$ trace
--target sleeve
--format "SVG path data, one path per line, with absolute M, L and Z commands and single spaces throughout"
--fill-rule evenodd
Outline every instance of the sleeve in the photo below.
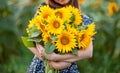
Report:
M 87 16 L 88 15 L 83 14 L 82 17 L 83 17 L 83 21 L 84 25 L 88 25 L 92 23 L 94 21 L 92 19 Z

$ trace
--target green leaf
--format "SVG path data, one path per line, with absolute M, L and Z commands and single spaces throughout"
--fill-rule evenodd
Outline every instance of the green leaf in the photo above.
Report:
M 28 41 L 35 42 L 41 42 L 43 40 L 40 38 L 28 38 Z
M 74 28 L 78 28 L 78 25 L 74 25 Z
M 79 26 L 78 30 L 83 30 L 87 29 L 88 26 L 86 25 L 82 25 L 84 26 Z
M 30 35 L 30 38 L 38 37 L 41 33 L 40 31 L 36 30 Z
M 62 24 L 66 26 L 68 23 L 67 21 L 66 21 Z
M 55 36 L 51 38 L 53 41 L 56 41 L 57 39 Z
M 50 54 L 51 53 L 56 49 L 55 45 L 49 42 L 48 41 L 45 45 L 45 50 L 46 54 Z
M 70 24 L 73 23 L 74 19 L 75 21 L 75 14 L 72 13 L 72 15 L 70 19 L 70 21 L 71 19 Z
M 35 44 L 34 46 L 33 42 L 28 41 L 28 37 L 21 37 L 21 38 L 23 42 L 26 47 L 35 47 Z
M 37 37 L 41 34 L 41 30 L 40 32 L 37 28 L 38 27 L 34 25 L 33 27 L 29 28 L 28 29 L 30 36 L 28 37 L 32 38 Z
M 51 34 L 50 36 L 53 41 L 56 41 L 57 39 L 57 37 L 55 35 Z
M 45 49 L 49 49 L 49 48 L 51 45 L 50 41 L 49 43 L 48 41 L 45 45 Z
M 77 48 L 74 48 L 72 51 L 72 52 L 74 55 L 78 55 L 78 51 Z

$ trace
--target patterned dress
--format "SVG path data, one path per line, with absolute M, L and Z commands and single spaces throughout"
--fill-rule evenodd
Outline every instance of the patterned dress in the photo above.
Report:
M 28 70 L 28 73 L 44 73 L 44 63 L 39 59 L 35 56 L 32 61 L 30 66 Z M 70 67 L 63 69 L 58 72 L 63 73 L 80 73 L 78 69 L 78 67 L 76 63 L 77 62 L 73 62 Z M 93 22 L 91 18 L 90 18 L 84 14 L 81 16 L 83 17 L 83 21 L 84 25 L 87 25 Z M 46 4 L 44 3 L 40 5 L 42 5 L 42 6 Z

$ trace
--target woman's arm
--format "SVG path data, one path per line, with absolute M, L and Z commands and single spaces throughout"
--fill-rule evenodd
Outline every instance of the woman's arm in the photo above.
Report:
M 78 52 L 78 56 L 71 54 L 67 54 L 63 55 L 55 54 L 56 53 L 48 54 L 48 55 L 44 53 L 45 54 L 41 53 L 49 60 L 52 60 L 47 63 L 52 67 L 56 69 L 63 69 L 69 67 L 71 64 L 73 62 L 87 58 L 88 58 L 92 57 L 93 51 L 93 47 L 92 42 L 91 42 L 89 47 L 85 50 L 79 50 Z M 44 48 L 41 46 L 41 45 L 37 44 L 38 47 L 39 45 L 39 49 L 43 48 L 42 49 Z M 40 50 L 40 51 L 41 51 L 42 50 Z
M 72 62 L 85 59 L 86 58 L 91 58 L 93 55 L 93 47 L 92 42 L 91 42 L 89 47 L 85 50 L 79 50 L 78 52 L 78 56 L 74 56 L 73 58 L 64 60 L 66 62 Z
M 79 60 L 82 60 L 83 59 L 92 57 L 93 52 L 93 48 L 92 41 L 89 46 L 86 50 L 78 50 L 78 56 L 75 55 L 71 53 L 62 55 L 54 53 L 48 54 L 46 54 L 43 50 L 42 55 L 45 56 L 48 60 L 53 61 L 59 61 L 72 62 Z M 44 48 L 40 45 L 36 45 L 39 46 L 40 48 Z

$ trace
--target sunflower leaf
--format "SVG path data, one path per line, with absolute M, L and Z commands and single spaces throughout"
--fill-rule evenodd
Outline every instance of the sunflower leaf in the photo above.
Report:
M 47 48 L 46 50 L 46 54 L 48 54 L 52 53 L 55 49 L 56 48 L 55 45 L 51 45 L 48 50 Z
M 56 41 L 57 39 L 55 36 L 51 38 L 53 41 Z
M 38 37 L 41 33 L 40 31 L 36 30 L 30 35 L 30 38 Z
M 74 48 L 72 51 L 72 52 L 74 55 L 78 55 L 78 51 L 77 48 Z
M 34 32 L 37 28 L 38 27 L 34 26 L 30 28 L 27 28 L 27 30 L 28 30 L 30 34 Z
M 79 31 L 87 29 L 88 26 L 86 25 L 82 25 L 84 26 L 80 26 L 78 29 Z
M 21 38 L 23 42 L 26 47 L 35 47 L 34 43 L 30 41 L 28 41 L 28 37 L 21 37 Z
M 54 41 L 58 40 L 56 39 L 58 38 L 54 35 L 51 35 L 51 39 Z
M 32 28 L 28 28 L 28 29 L 30 36 L 29 37 L 31 38 L 38 37 L 41 33 L 42 32 L 37 29 L 37 26 L 33 26 Z
M 66 21 L 62 24 L 65 26 L 69 23 Z
M 74 28 L 78 28 L 78 25 L 74 25 Z
M 37 42 L 41 42 L 43 40 L 40 38 L 28 38 L 27 42 L 28 41 Z
M 55 49 L 56 48 L 55 45 L 49 42 L 48 41 L 45 45 L 45 50 L 46 54 L 48 54 L 52 53 Z
M 45 50 L 49 49 L 49 48 L 51 45 L 50 41 L 49 43 L 48 41 L 45 45 Z
M 71 24 L 74 22 L 75 18 L 75 14 L 72 13 L 72 15 L 70 19 L 71 20 L 70 23 Z

